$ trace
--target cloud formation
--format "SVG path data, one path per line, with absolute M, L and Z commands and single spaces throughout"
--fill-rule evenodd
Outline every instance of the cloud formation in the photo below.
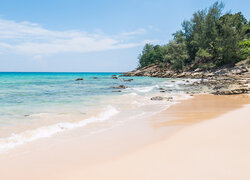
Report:
M 67 31 L 55 31 L 46 29 L 37 24 L 29 22 L 18 22 L 2 19 L 0 19 L 0 53 L 17 53 L 31 55 L 35 56 L 48 55 L 60 53 L 65 52 L 76 52 L 80 53 L 89 52 L 110 50 L 117 49 L 125 48 L 129 48 L 141 45 L 147 41 L 139 42 L 129 42 L 128 39 L 133 39 L 133 36 L 136 35 L 145 34 L 147 31 L 144 29 L 138 29 L 132 32 L 124 32 L 117 35 L 109 36 L 102 33 L 96 33 L 92 34 L 82 31 L 73 30 Z

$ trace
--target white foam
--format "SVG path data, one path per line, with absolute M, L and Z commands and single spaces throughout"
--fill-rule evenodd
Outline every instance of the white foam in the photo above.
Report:
M 92 117 L 75 123 L 67 122 L 58 123 L 53 125 L 41 127 L 37 129 L 33 130 L 29 130 L 21 133 L 19 134 L 13 134 L 9 137 L 0 139 L 0 152 L 3 152 L 10 149 L 28 142 L 43 138 L 47 138 L 52 136 L 60 132 L 73 129 L 75 128 L 82 127 L 88 124 L 96 122 L 104 121 L 119 113 L 113 106 L 108 106 L 106 110 L 102 113 L 95 117 Z
M 153 90 L 155 88 L 159 88 L 159 86 L 157 85 L 153 86 L 144 87 L 136 88 L 132 88 L 132 89 L 137 91 L 140 92 L 149 92 Z

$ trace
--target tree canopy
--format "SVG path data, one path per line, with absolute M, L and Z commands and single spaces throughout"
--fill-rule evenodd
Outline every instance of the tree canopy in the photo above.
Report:
M 139 68 L 147 66 L 151 64 L 158 63 L 164 64 L 169 63 L 171 68 L 176 70 L 191 69 L 199 67 L 207 68 L 211 68 L 229 64 L 233 64 L 250 56 L 250 22 L 240 12 L 233 14 L 229 12 L 222 14 L 224 4 L 220 2 L 216 2 L 207 9 L 205 9 L 195 12 L 190 20 L 187 20 L 182 23 L 182 29 L 173 34 L 173 40 L 169 41 L 166 45 L 158 45 L 146 44 L 143 49 L 142 53 L 138 56 L 139 62 Z

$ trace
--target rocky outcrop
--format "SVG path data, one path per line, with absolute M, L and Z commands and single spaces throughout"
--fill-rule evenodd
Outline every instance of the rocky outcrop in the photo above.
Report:
M 167 69 L 163 69 L 161 68 L 157 65 L 151 65 L 146 67 L 129 72 L 126 73 L 122 76 L 147 76 L 151 77 L 170 78 L 194 78 L 198 79 L 211 77 L 218 76 L 235 76 L 244 74 L 249 72 L 250 71 L 249 67 L 243 66 L 237 66 L 229 68 L 228 67 L 224 67 L 211 70 L 207 71 L 208 70 L 202 70 L 198 68 L 193 71 L 188 71 L 180 72 Z
M 188 84 L 185 86 L 189 86 L 197 90 L 196 92 L 201 91 L 207 93 L 211 93 L 217 95 L 241 94 L 246 93 L 250 93 L 249 89 L 250 85 L 250 65 L 248 61 L 247 61 L 236 64 L 234 67 L 226 67 L 226 66 L 210 70 L 206 70 L 199 68 L 192 71 L 188 71 L 180 72 L 171 70 L 168 68 L 162 68 L 157 64 L 155 64 L 126 73 L 122 76 L 144 76 L 164 78 L 187 78 L 200 80 L 190 84 L 188 79 L 186 81 Z M 160 89 L 159 88 L 160 92 L 165 92 L 165 89 Z M 189 93 L 194 94 L 194 91 Z
M 235 88 L 237 89 L 232 89 L 221 91 L 217 91 L 212 93 L 212 94 L 217 95 L 232 95 L 241 94 L 250 93 L 250 88 Z

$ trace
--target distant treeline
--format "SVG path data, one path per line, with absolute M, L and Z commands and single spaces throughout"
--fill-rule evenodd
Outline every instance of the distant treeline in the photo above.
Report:
M 241 12 L 233 14 L 229 12 L 222 14 L 222 9 L 224 8 L 224 4 L 220 2 L 215 2 L 210 8 L 204 9 L 194 13 L 192 18 L 188 21 L 184 21 L 182 24 L 182 29 L 173 34 L 173 40 L 169 41 L 167 45 L 158 45 L 146 44 L 142 52 L 139 56 L 139 68 L 157 63 L 164 67 L 168 67 L 174 70 L 179 70 L 194 69 L 199 67 L 209 69 L 228 64 L 234 64 L 239 61 L 247 58 L 250 54 L 250 22 L 243 16 Z

